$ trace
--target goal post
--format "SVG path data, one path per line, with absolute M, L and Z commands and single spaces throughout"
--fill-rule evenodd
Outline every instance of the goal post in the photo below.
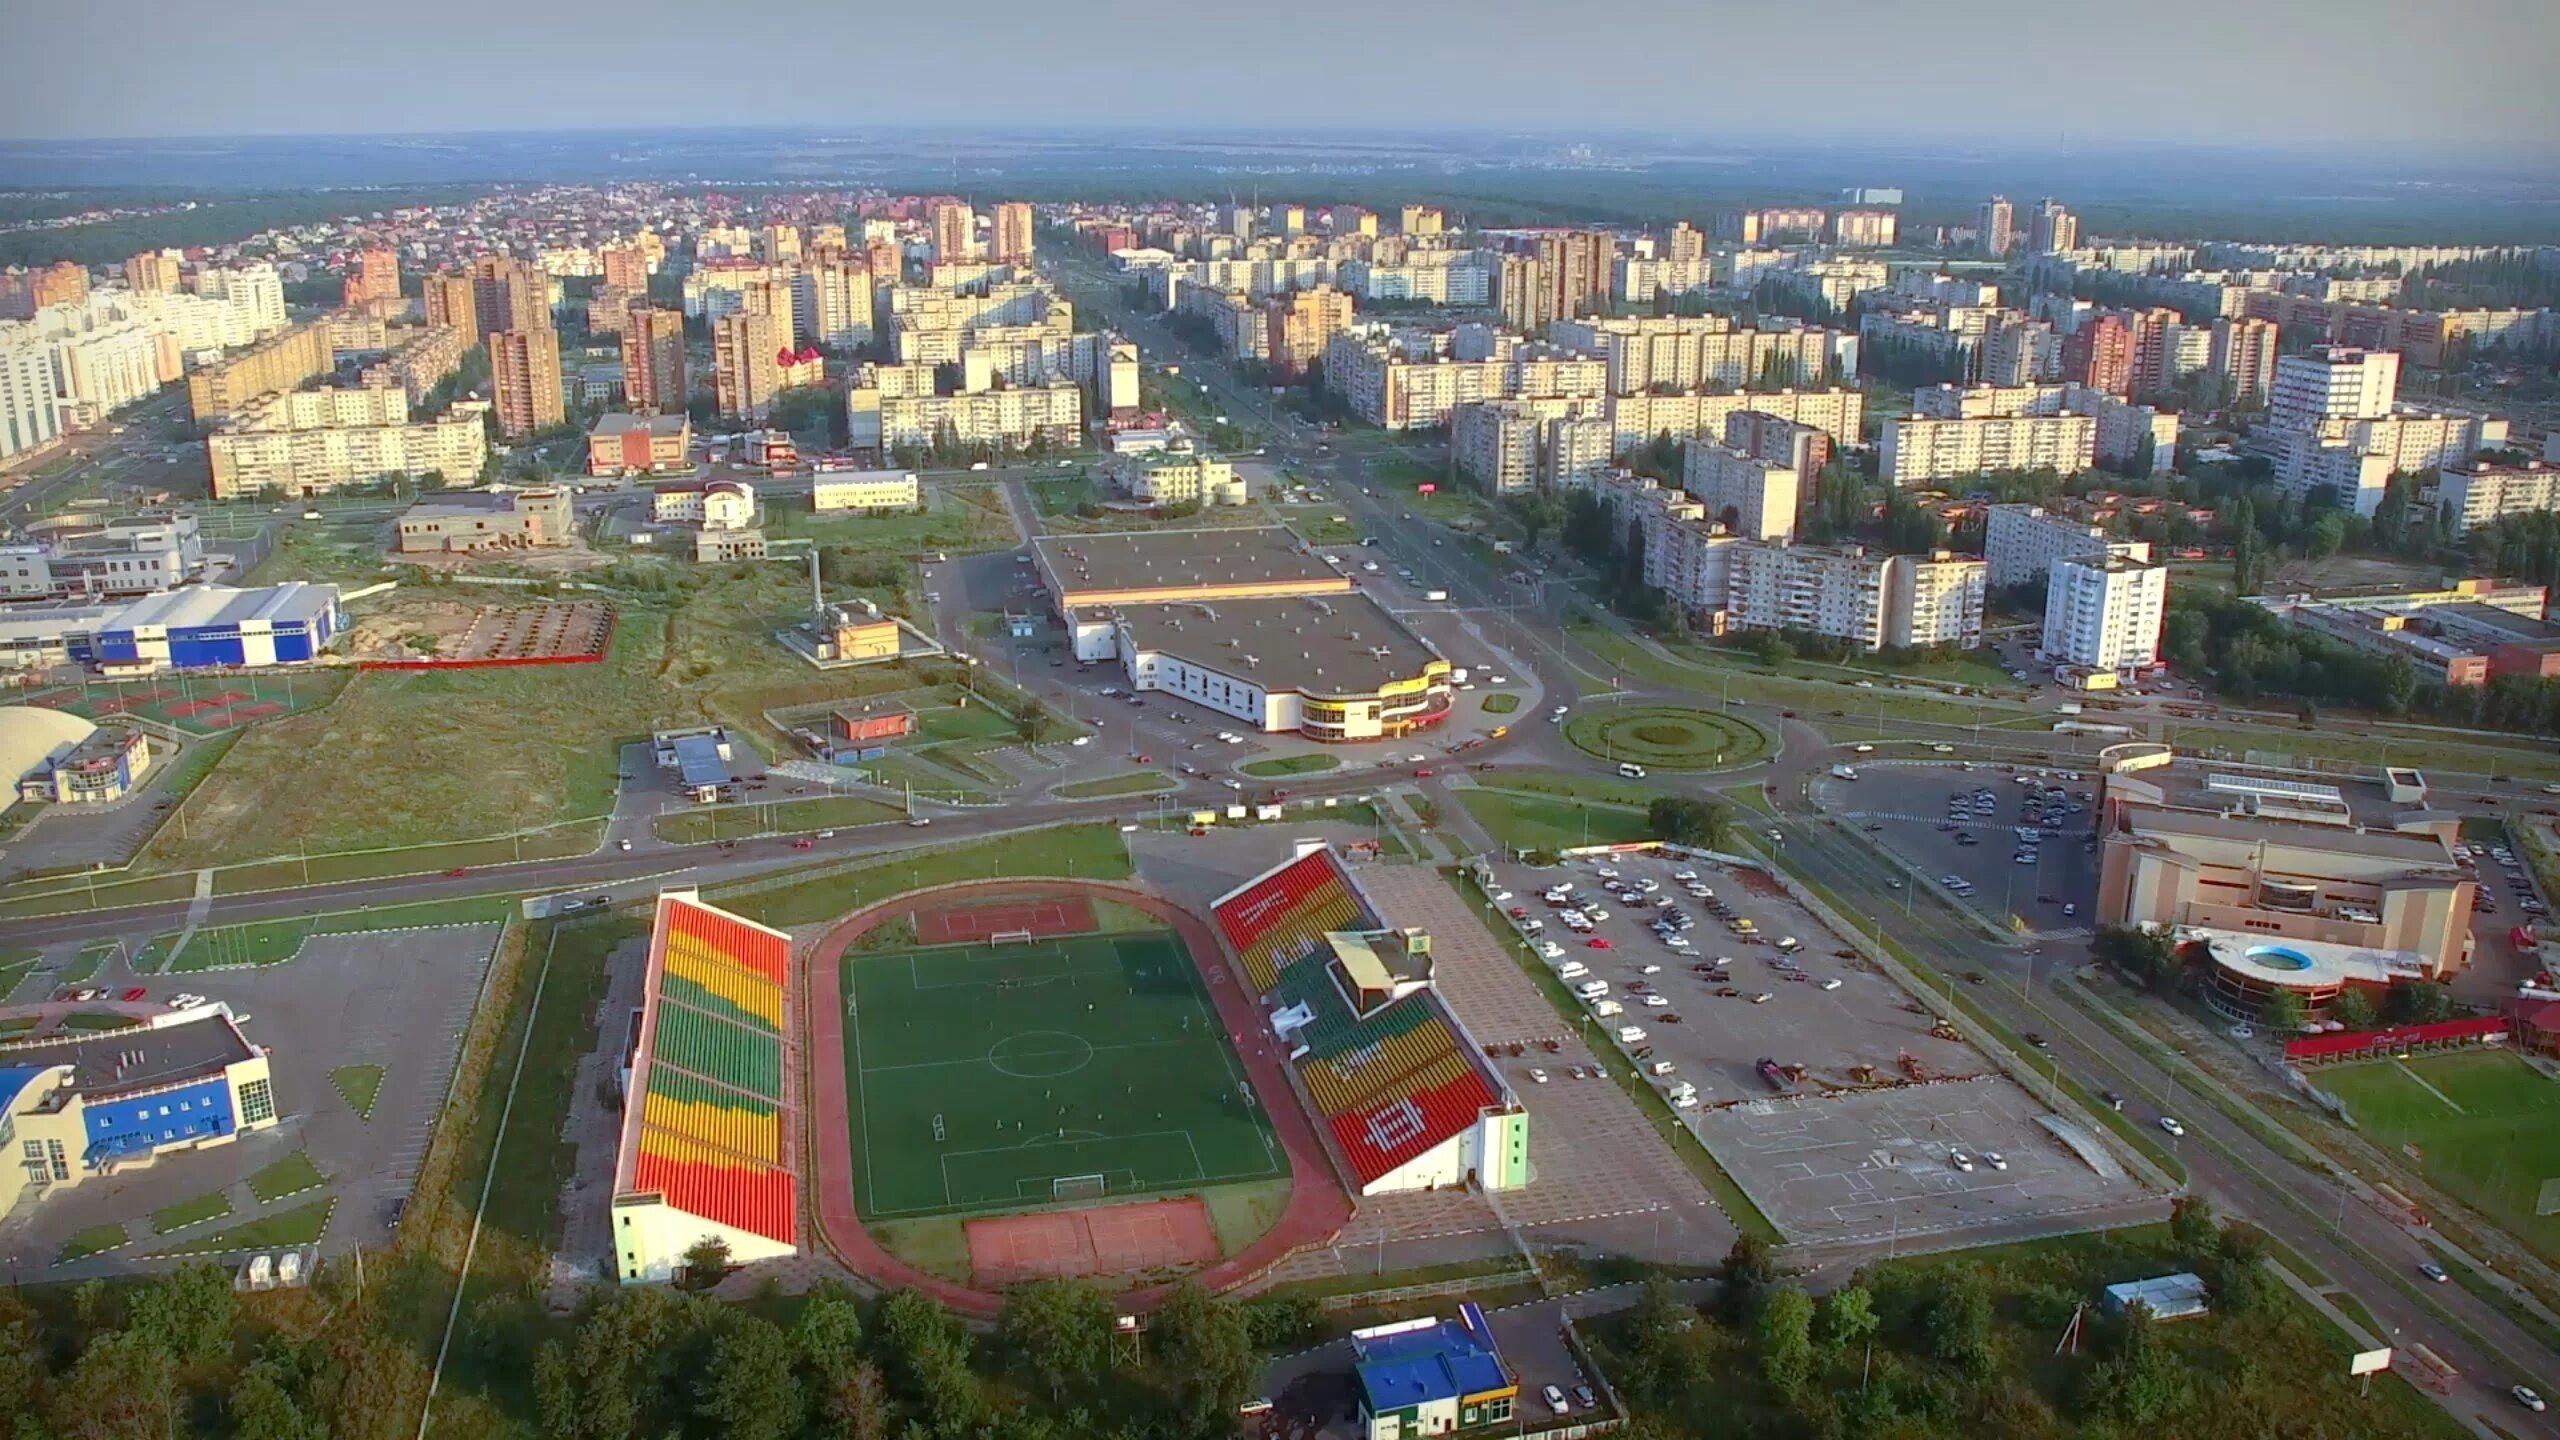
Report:
M 1102 1172 L 1083 1175 L 1057 1177 L 1053 1179 L 1053 1200 L 1097 1198 L 1108 1194 L 1107 1178 Z
M 1035 939 L 1033 932 L 1027 929 L 992 932 L 987 939 L 990 946 L 999 946 L 1011 944 L 1030 945 Z

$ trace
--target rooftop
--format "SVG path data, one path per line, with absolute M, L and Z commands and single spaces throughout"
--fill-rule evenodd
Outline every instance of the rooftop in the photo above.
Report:
M 70 1088 L 89 1101 L 199 1080 L 258 1053 L 241 1035 L 226 1012 L 208 1009 L 174 1022 L 33 1042 L 0 1049 L 0 1060 L 11 1066 L 73 1067 Z
M 288 624 L 307 622 L 337 608 L 339 591 L 337 586 L 296 581 L 252 590 L 208 585 L 145 597 L 124 608 L 99 628 L 118 630 L 197 628 L 235 626 L 254 621 Z
M 2427 979 L 2435 972 L 2426 957 L 2412 952 L 2198 927 L 2179 930 L 2181 938 L 2205 943 L 2215 964 L 2250 981 L 2289 988 L 2332 987 L 2349 982 L 2383 988 L 2396 981 Z
M 1405 1409 L 1423 1403 L 1501 1394 L 1516 1390 L 1516 1383 L 1503 1364 L 1480 1311 L 1469 1305 L 1464 1320 L 1425 1319 L 1356 1333 L 1353 1338 L 1357 1378 L 1371 1414 Z
M 1204 667 L 1255 681 L 1266 689 L 1330 695 L 1367 695 L 1394 681 L 1411 680 L 1442 657 L 1365 593 L 1111 606 L 1093 613 L 1118 619 L 1140 650 L 1165 652 Z
M 2330 821 L 2313 840 L 2325 844 L 2334 828 L 2362 826 L 2387 833 L 2410 816 L 2407 807 L 2390 799 L 2388 790 L 2372 772 L 2324 774 L 2312 779 L 2286 772 L 2264 771 L 2236 764 L 2210 763 L 2181 758 L 2170 763 L 2123 771 L 2107 777 L 2108 796 L 2148 801 L 2147 791 L 2157 791 L 2156 805 L 2182 810 L 2235 815 L 2244 826 L 2274 823 L 2285 810 L 2294 810 L 2297 821 L 2319 813 Z M 2253 816 L 2250 812 L 2262 805 L 2273 813 Z M 2450 859 L 2441 857 L 2431 863 L 2446 864 Z M 2157 828 L 2147 818 L 2142 828 Z M 2399 837 L 2423 842 L 2425 837 Z
M 2402 862 L 2410 866 L 2453 870 L 2453 858 L 2444 841 L 2429 834 L 2351 828 L 2269 816 L 2234 815 L 2138 805 L 2127 810 L 2128 823 L 2137 834 L 2167 834 L 2344 853 L 2371 859 Z
M 684 415 L 642 415 L 623 413 L 607 413 L 597 419 L 590 434 L 609 437 L 645 432 L 654 436 L 675 436 L 685 432 L 689 418 Z
M 1045 536 L 1035 540 L 1040 566 L 1054 593 L 1068 599 L 1081 592 L 1161 591 L 1173 595 L 1214 587 L 1262 584 L 1296 585 L 1322 582 L 1347 591 L 1351 583 L 1324 563 L 1289 529 L 1276 526 L 1182 529 L 1088 535 Z

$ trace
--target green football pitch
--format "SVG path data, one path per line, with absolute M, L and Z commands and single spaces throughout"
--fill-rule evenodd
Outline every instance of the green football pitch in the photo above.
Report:
M 2497 1051 L 2474 1051 L 2324 1069 L 2312 1081 L 2345 1102 L 2361 1133 L 2388 1148 L 2417 1147 L 2419 1172 L 2454 1196 L 2481 1211 L 2545 1259 L 2560 1263 L 2560 1214 L 2536 1214 L 2547 1182 L 2560 1183 L 2560 1087 L 2517 1056 Z
M 1280 1176 L 1286 1164 L 1183 944 L 1171 933 L 1151 932 L 848 955 L 845 959 L 847 1118 L 862 1214 L 871 1220 L 1030 1207 L 1067 1199 L 1157 1193 Z

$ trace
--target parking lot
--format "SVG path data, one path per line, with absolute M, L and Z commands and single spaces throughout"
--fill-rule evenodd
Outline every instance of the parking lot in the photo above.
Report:
M 1847 767 L 1857 778 L 1827 773 L 1812 785 L 1817 809 L 1859 826 L 1911 868 L 1998 924 L 2015 915 L 2032 931 L 2086 930 L 2097 887 L 2099 856 L 2092 832 L 2097 776 L 2089 772 L 2025 772 L 2025 779 L 2007 767 L 1976 764 L 1909 762 L 1868 763 L 1862 758 Z
M 2065 1215 L 2140 1199 L 2141 1191 L 2101 1152 L 2095 1168 L 2045 1124 L 2046 1110 L 1892 980 L 1869 965 L 1761 875 L 1635 853 L 1540 870 L 1511 866 L 1497 873 L 1505 910 L 1519 910 L 1557 974 L 1586 998 L 1585 1031 L 1634 1060 L 1789 1240 L 1854 1240 Z M 1691 924 L 1676 947 L 1651 928 L 1658 916 L 1686 914 Z M 1572 884 L 1572 904 L 1550 906 L 1543 897 L 1557 884 Z M 1640 887 L 1632 904 L 1605 887 Z

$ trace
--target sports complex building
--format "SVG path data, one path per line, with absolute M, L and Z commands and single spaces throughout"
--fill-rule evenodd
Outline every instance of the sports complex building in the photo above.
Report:
M 2350 987 L 2377 993 L 2397 982 L 2446 980 L 2470 964 L 2473 942 L 2470 923 L 2477 884 L 2450 849 L 2458 817 L 2423 807 L 2424 780 L 2413 772 L 2392 772 L 2381 785 L 2341 776 L 2329 781 L 2176 761 L 2164 747 L 2130 743 L 2102 754 L 2098 834 L 2103 850 L 2096 917 L 2100 923 L 2163 929 L 2202 953 L 2212 997 L 2230 1009 L 2253 1010 L 2277 990 L 2293 992 L 2315 1011 Z
M 1215 900 L 1211 913 L 1236 954 L 1319 1120 L 1363 1196 L 1472 1185 L 1494 1191 L 1528 1184 L 1528 1116 L 1432 985 L 1428 935 L 1387 925 L 1330 848 L 1317 845 Z
M 1296 732 L 1326 742 L 1399 738 L 1447 719 L 1453 708 L 1447 660 L 1283 526 L 1261 526 L 1043 537 L 1034 540 L 1039 571 L 1081 663 L 1118 661 L 1133 690 L 1173 694 L 1268 733 Z
M 291 582 L 246 590 L 220 586 L 192 586 L 114 605 L 53 606 L 0 612 L 0 667 L 38 668 L 67 663 L 89 664 L 108 674 L 137 674 L 169 669 L 231 668 L 307 664 L 317 659 L 347 624 L 336 585 Z
M 278 1109 L 266 1053 L 243 1037 L 226 1009 L 213 1006 L 160 1014 L 128 1028 L 0 1046 L 0 1148 L 9 1163 L 0 1164 L 0 1212 L 53 1190 L 178 1151 L 228 1143 L 241 1133 L 277 1125 Z
M 708 1238 L 725 1243 L 733 1263 L 787 1256 L 799 1251 L 798 1108 L 791 1090 L 788 1031 L 793 1014 L 789 936 L 701 903 L 688 891 L 659 895 L 646 964 L 644 996 L 630 1062 L 611 1211 L 618 1277 L 625 1283 L 665 1281 L 679 1272 L 687 1250 Z

